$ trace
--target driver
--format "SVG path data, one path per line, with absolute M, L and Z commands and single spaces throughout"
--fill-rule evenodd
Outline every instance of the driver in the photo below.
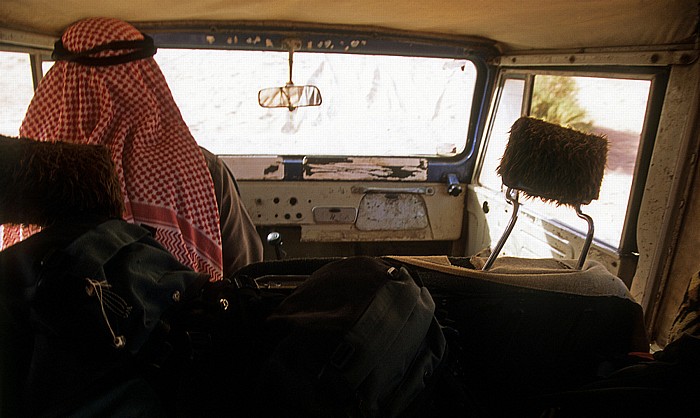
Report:
M 209 154 L 209 166 L 217 172 L 212 173 L 208 168 L 208 163 L 184 121 L 161 71 L 152 56 L 157 52 L 151 39 L 126 22 L 110 18 L 90 18 L 71 24 L 56 43 L 53 58 L 57 61 L 40 83 L 20 129 L 21 136 L 43 141 L 61 141 L 107 145 L 115 165 L 125 203 L 123 218 L 129 222 L 141 224 L 153 230 L 156 239 L 182 263 L 217 280 L 245 265 L 262 259 L 262 244 L 251 220 L 240 200 L 229 172 L 223 171 L 215 156 Z M 5 227 L 3 248 L 22 239 L 32 232 L 32 228 Z

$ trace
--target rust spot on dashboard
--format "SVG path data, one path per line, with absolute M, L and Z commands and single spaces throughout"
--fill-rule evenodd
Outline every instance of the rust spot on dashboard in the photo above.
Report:
M 258 157 L 242 156 L 222 156 L 220 157 L 233 173 L 235 177 L 240 180 L 282 180 L 284 177 L 284 165 L 282 157 L 268 157 L 262 156 Z
M 264 169 L 264 175 L 266 175 L 277 172 L 280 169 L 279 164 L 273 164 Z
M 358 157 L 324 158 L 306 157 L 303 164 L 303 173 L 304 179 L 319 180 L 380 180 L 403 181 L 427 181 L 427 160 L 417 158 Z

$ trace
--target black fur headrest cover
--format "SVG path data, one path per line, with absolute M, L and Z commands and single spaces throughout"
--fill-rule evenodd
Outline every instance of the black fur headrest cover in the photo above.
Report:
M 521 117 L 512 126 L 509 140 L 497 171 L 506 186 L 523 191 L 526 195 L 561 204 L 575 206 L 588 203 L 598 198 L 607 158 L 608 142 L 604 136 L 585 133 L 529 117 Z
M 114 166 L 107 147 L 95 145 L 74 144 L 63 142 L 42 142 L 21 138 L 12 138 L 0 136 L 0 224 L 30 224 L 46 226 L 56 221 L 83 215 L 94 215 L 110 218 L 121 217 L 123 210 L 123 200 L 120 187 Z

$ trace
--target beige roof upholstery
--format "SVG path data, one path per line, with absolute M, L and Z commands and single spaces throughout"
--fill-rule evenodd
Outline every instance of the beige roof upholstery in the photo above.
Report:
M 194 0 L 130 0 L 108 1 L 82 0 L 1 0 L 0 5 L 0 28 L 25 30 L 56 36 L 69 24 L 84 17 L 105 16 L 121 18 L 131 22 L 211 20 L 219 21 L 268 20 L 368 26 L 444 34 L 484 37 L 496 41 L 504 52 L 549 49 L 565 49 L 587 47 L 619 47 L 645 45 L 659 46 L 695 42 L 699 13 L 697 0 L 557 0 L 534 1 L 514 0 L 395 0 L 369 1 L 335 0 L 262 0 L 250 1 Z

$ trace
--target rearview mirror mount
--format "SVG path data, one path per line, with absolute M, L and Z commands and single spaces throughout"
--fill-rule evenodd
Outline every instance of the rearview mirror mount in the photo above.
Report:
M 288 108 L 290 112 L 299 107 L 318 106 L 321 104 L 322 100 L 319 88 L 312 85 L 295 86 L 292 80 L 293 62 L 294 50 L 301 50 L 301 39 L 283 39 L 283 45 L 288 49 L 288 59 L 289 81 L 282 87 L 263 88 L 258 93 L 258 102 L 261 107 L 266 108 L 279 108 L 284 107 Z

